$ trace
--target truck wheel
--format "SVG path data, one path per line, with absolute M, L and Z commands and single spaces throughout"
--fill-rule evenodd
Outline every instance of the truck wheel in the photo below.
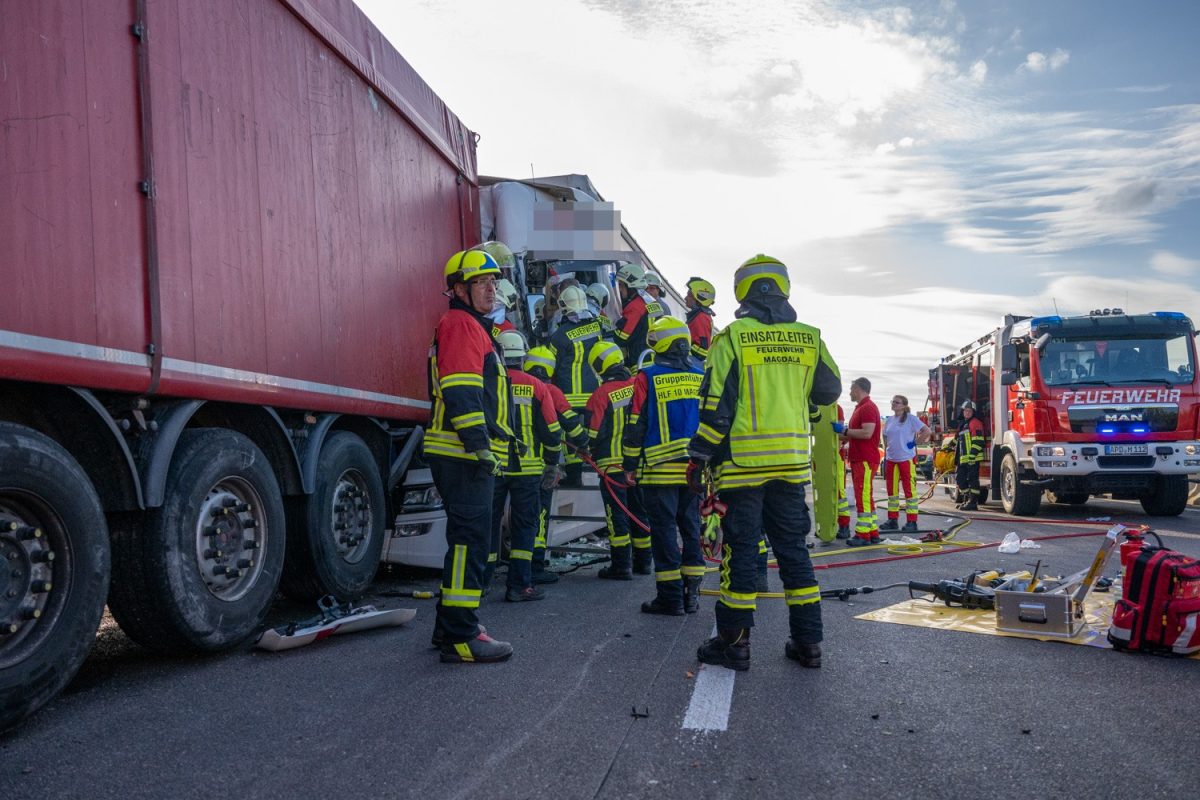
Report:
M 366 444 L 355 433 L 335 432 L 324 443 L 318 458 L 315 491 L 301 502 L 289 518 L 288 543 L 282 587 L 285 593 L 296 599 L 312 599 L 330 593 L 344 600 L 361 595 L 374 579 L 380 560 L 385 523 L 385 496 L 379 468 Z
M 1020 476 L 1019 467 L 1013 454 L 1006 452 L 1001 463 L 1001 499 L 1003 507 L 1006 513 L 1019 516 L 1032 516 L 1037 514 L 1040 509 L 1042 493 L 1037 487 L 1025 486 L 1019 482 Z
M 1187 506 L 1189 488 L 1187 475 L 1164 475 L 1159 478 L 1154 489 L 1140 497 L 1141 505 L 1147 514 L 1153 516 L 1179 516 Z
M 214 428 L 183 431 L 168 473 L 163 506 L 146 514 L 142 522 L 113 531 L 114 569 L 109 605 L 114 618 L 132 639 L 152 650 L 205 652 L 230 648 L 250 636 L 264 619 L 278 586 L 285 548 L 283 503 L 277 480 L 265 456 L 247 437 L 232 431 Z
M 1089 494 L 1085 492 L 1069 492 L 1047 492 L 1046 495 L 1047 502 L 1077 506 L 1084 505 L 1089 498 Z
M 0 422 L 0 733 L 50 701 L 74 676 L 90 649 L 102 614 L 109 583 L 110 552 L 106 522 L 99 498 L 87 475 L 72 456 L 53 440 L 22 426 Z

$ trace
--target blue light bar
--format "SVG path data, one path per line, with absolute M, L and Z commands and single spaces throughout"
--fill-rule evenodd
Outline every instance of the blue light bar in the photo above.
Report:
M 1155 312 L 1152 312 L 1152 315 L 1157 317 L 1171 319 L 1185 319 L 1187 318 L 1185 314 L 1181 312 L 1176 312 L 1159 311 Z
M 1103 426 L 1098 426 L 1097 431 L 1100 434 L 1116 434 L 1116 427 L 1111 425 L 1101 425 Z
M 1149 433 L 1149 427 L 1144 425 L 1136 425 L 1131 427 L 1130 433 L 1137 434 L 1144 434 Z
M 1039 317 L 1031 319 L 1030 322 L 1031 329 L 1035 330 L 1039 327 L 1045 325 L 1053 325 L 1057 326 L 1062 324 L 1062 316 L 1047 316 L 1045 317 Z

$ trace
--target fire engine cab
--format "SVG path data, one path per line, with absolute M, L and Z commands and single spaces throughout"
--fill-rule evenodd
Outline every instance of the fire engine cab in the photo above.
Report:
M 963 401 L 972 400 L 985 427 L 987 457 L 981 468 L 982 497 L 1000 500 L 1006 512 L 1017 515 L 1036 515 L 1044 496 L 1051 502 L 1081 505 L 1092 495 L 1108 494 L 1116 499 L 1138 499 L 1148 515 L 1180 515 L 1187 503 L 1190 477 L 1200 474 L 1200 398 L 1196 373 L 1195 330 L 1189 317 L 1177 311 L 1130 315 L 1119 309 L 1100 309 L 1083 316 L 1005 317 L 1002 326 L 948 356 L 929 373 L 929 425 L 949 443 L 959 427 Z

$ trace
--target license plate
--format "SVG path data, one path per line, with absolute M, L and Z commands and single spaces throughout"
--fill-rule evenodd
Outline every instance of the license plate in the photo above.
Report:
M 1144 444 L 1114 444 L 1105 446 L 1105 455 L 1146 455 L 1148 452 L 1148 446 Z

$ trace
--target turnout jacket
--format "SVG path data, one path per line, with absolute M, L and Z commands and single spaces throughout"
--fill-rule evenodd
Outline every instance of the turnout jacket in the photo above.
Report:
M 661 303 L 638 292 L 626 303 L 622 310 L 622 316 L 617 323 L 614 331 L 616 342 L 625 352 L 625 363 L 631 369 L 636 368 L 639 357 L 647 346 L 647 335 L 650 321 L 664 315 L 666 312 Z
M 691 353 L 703 363 L 707 357 L 713 334 L 713 313 L 710 308 L 698 307 L 690 310 L 687 316 L 686 321 L 690 332 L 691 344 Z
M 518 439 L 525 445 L 524 452 L 519 455 L 516 469 L 505 469 L 507 475 L 540 475 L 546 465 L 552 465 L 558 462 L 561 449 L 560 441 L 562 432 L 548 387 L 540 381 L 515 367 L 509 367 L 507 371 L 512 390 L 514 406 L 513 428 Z
M 556 362 L 552 381 L 564 394 L 572 407 L 577 409 L 585 406 L 599 382 L 594 372 L 587 363 L 587 356 L 591 346 L 604 335 L 602 325 L 598 319 L 593 318 L 572 322 L 565 318 L 550 336 L 548 346 L 554 354 Z
M 958 463 L 963 464 L 972 464 L 981 463 L 984 459 L 984 432 L 983 425 L 978 416 L 974 415 L 969 420 L 964 419 L 960 425 L 956 437 L 956 447 Z
M 565 439 L 577 448 L 584 448 L 588 442 L 588 436 L 580 417 L 570 405 L 561 390 L 550 381 L 541 381 L 551 398 L 551 404 L 555 412 Z
M 625 471 L 639 470 L 638 482 L 644 485 L 686 485 L 687 448 L 699 425 L 699 393 L 704 371 L 692 365 L 685 350 L 682 361 L 664 354 L 656 355 L 656 361 L 639 372 L 634 379 L 634 390 L 629 417 L 623 433 L 623 467 Z
M 624 367 L 610 369 L 606 374 L 606 378 L 592 394 L 587 404 L 586 412 L 591 454 L 599 468 L 608 473 L 621 471 L 623 467 L 623 453 L 622 442 L 628 410 L 634 394 L 633 379 Z
M 739 319 L 713 337 L 701 390 L 700 425 L 688 449 L 693 457 L 710 460 L 715 469 L 718 490 L 757 487 L 775 479 L 804 484 L 811 480 L 810 455 L 810 403 L 821 407 L 836 401 L 841 391 L 840 379 L 818 329 L 795 321 L 795 313 L 782 297 L 752 299 L 738 310 Z
M 504 464 L 510 464 L 512 435 L 512 401 L 508 377 L 497 346 L 491 336 L 491 322 L 457 299 L 452 299 L 448 310 L 437 324 L 429 350 L 428 386 L 432 404 L 430 425 L 423 443 L 423 455 L 474 461 L 476 451 L 490 448 Z

